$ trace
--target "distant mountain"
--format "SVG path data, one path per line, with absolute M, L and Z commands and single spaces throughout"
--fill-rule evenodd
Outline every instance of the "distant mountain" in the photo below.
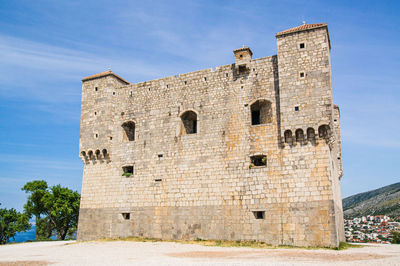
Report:
M 357 194 L 346 198 L 342 200 L 345 219 L 369 215 L 386 215 L 391 217 L 395 217 L 400 216 L 400 182 L 390 185 L 374 190 L 362 193 Z

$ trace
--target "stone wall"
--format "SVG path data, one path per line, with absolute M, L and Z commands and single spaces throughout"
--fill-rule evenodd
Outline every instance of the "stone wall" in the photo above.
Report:
M 289 41 L 283 41 L 291 36 L 278 38 L 278 56 L 254 59 L 247 53 L 243 64 L 237 55 L 235 64 L 129 85 L 114 75 L 107 75 L 84 81 L 82 87 L 82 105 L 80 151 L 84 164 L 81 205 L 78 230 L 78 240 L 85 240 L 109 237 L 140 236 L 168 239 L 209 239 L 256 240 L 278 245 L 317 246 L 337 246 L 342 237 L 338 229 L 341 212 L 339 178 L 332 165 L 332 150 L 337 153 L 340 148 L 330 145 L 329 139 L 316 137 L 314 141 L 287 144 L 283 142 L 283 129 L 313 126 L 316 130 L 320 124 L 331 124 L 333 106 L 327 107 L 327 103 L 331 101 L 330 64 L 322 66 L 313 59 L 304 59 L 304 64 L 310 64 L 309 78 L 314 77 L 317 81 L 306 81 L 306 88 L 295 80 L 294 86 L 290 77 L 295 72 L 280 54 Z M 265 124 L 253 125 L 251 107 L 258 99 L 270 104 L 270 115 Z M 184 134 L 181 118 L 189 110 L 197 115 L 197 134 Z M 135 124 L 135 139 L 131 142 L 125 135 L 122 125 L 130 121 Z M 309 50 L 314 42 L 320 44 L 325 33 L 320 30 L 318 34 L 307 36 Z M 266 155 L 266 166 L 253 166 L 251 156 Z M 133 176 L 123 176 L 123 166 L 134 166 Z M 308 54 L 292 53 L 290 57 L 314 57 L 314 51 Z M 301 119 L 291 109 L 299 102 L 301 107 Z M 318 89 L 308 89 L 318 84 Z M 239 63 L 246 66 L 238 68 Z

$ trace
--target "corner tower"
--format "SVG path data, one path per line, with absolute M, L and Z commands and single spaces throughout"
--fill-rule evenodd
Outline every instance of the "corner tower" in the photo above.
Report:
M 308 126 L 317 129 L 321 125 L 329 125 L 333 111 L 331 77 L 330 48 L 330 44 L 327 23 L 320 23 L 318 24 L 305 24 L 276 34 L 277 41 L 279 72 L 280 105 L 281 111 L 281 127 L 283 131 L 290 130 L 294 133 L 296 129 L 302 128 L 305 132 Z
M 340 180 L 342 173 L 341 148 L 339 118 L 339 107 L 333 104 L 330 51 L 331 47 L 327 23 L 307 24 L 302 25 L 277 33 L 278 65 L 280 104 L 280 138 L 284 157 L 292 163 L 293 169 L 298 169 L 294 175 L 305 179 L 311 195 L 307 201 L 307 206 L 314 206 L 319 215 L 318 219 L 327 221 L 324 235 L 312 233 L 313 229 L 305 232 L 310 242 L 332 246 L 338 245 L 340 241 L 344 241 L 343 216 L 340 188 Z

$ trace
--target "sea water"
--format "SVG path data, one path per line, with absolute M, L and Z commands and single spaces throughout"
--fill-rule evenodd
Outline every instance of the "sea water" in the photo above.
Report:
M 13 243 L 15 238 L 15 243 L 31 241 L 35 240 L 35 236 L 36 226 L 32 226 L 32 228 L 31 229 L 26 231 L 27 232 L 17 232 L 14 238 L 9 239 L 9 241 L 7 241 Z

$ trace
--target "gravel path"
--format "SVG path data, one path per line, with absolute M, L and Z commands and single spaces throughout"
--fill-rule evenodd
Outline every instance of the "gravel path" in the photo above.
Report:
M 362 248 L 353 248 L 341 251 L 327 250 L 281 249 L 260 249 L 236 247 L 229 248 L 223 247 L 210 247 L 198 245 L 169 242 L 137 242 L 121 241 L 99 242 L 95 241 L 90 242 L 58 241 L 56 242 L 41 242 L 16 244 L 0 246 L 0 266 L 7 265 L 46 265 L 50 264 L 59 265 L 180 265 L 317 265 L 400 265 L 400 245 L 367 245 Z

